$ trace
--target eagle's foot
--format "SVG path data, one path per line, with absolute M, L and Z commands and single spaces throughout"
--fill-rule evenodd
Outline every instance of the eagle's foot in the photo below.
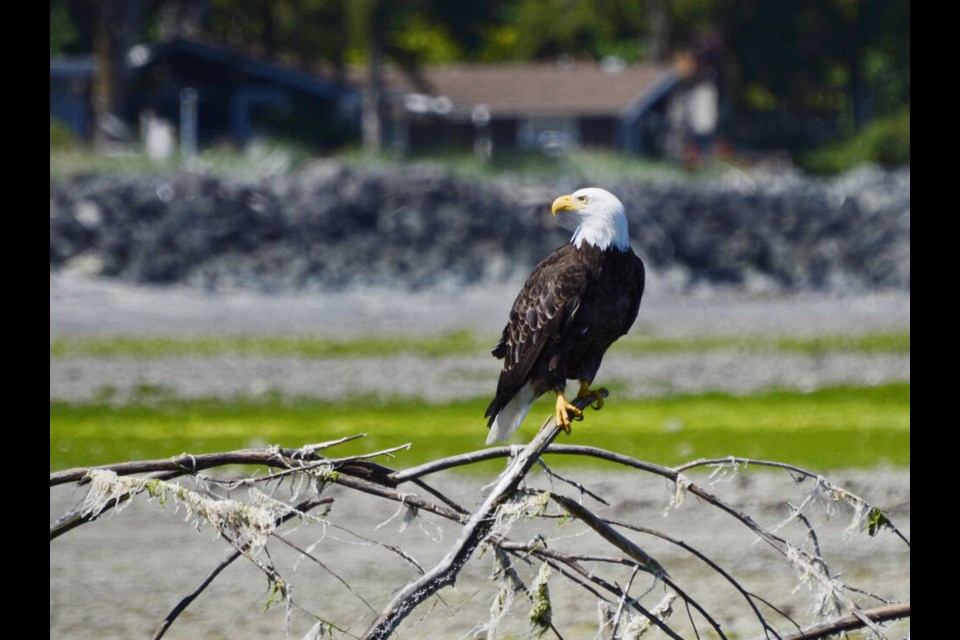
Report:
M 556 409 L 555 413 L 557 426 L 563 430 L 568 436 L 571 432 L 571 426 L 572 420 L 582 420 L 583 416 L 582 411 L 573 405 L 567 402 L 565 398 L 561 392 L 557 392 Z
M 594 390 L 589 388 L 589 383 L 585 381 L 581 381 L 577 398 L 581 398 L 590 397 L 594 399 L 591 405 L 595 410 L 601 409 L 604 405 L 604 396 L 609 395 L 609 391 L 605 388 L 602 387 Z

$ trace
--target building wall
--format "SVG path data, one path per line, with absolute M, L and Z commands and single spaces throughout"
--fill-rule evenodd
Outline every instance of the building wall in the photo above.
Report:
M 409 120 L 406 125 L 407 135 L 407 149 L 414 152 L 421 151 L 447 149 L 468 150 L 473 149 L 478 136 L 479 131 L 471 122 L 446 120 L 441 118 L 422 118 Z M 508 149 L 515 149 L 517 145 L 517 120 L 512 119 L 492 119 L 487 127 L 494 151 Z
M 617 121 L 611 117 L 586 117 L 580 119 L 580 142 L 583 147 L 606 148 L 611 149 L 616 148 L 617 144 L 616 134 L 617 128 Z
M 50 117 L 56 119 L 66 125 L 79 140 L 89 140 L 91 136 L 89 97 L 89 86 L 86 81 L 76 78 L 52 78 L 50 82 Z

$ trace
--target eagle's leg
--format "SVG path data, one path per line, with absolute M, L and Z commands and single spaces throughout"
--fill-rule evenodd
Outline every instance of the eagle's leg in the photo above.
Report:
M 582 420 L 582 411 L 567 401 L 564 396 L 562 391 L 557 390 L 556 409 L 556 423 L 565 433 L 569 434 L 571 430 L 570 426 L 572 421 L 570 416 L 572 415 L 574 420 Z
M 580 380 L 580 387 L 577 398 L 592 397 L 595 401 L 591 404 L 596 411 L 602 408 L 604 404 L 604 394 L 609 392 L 604 388 L 593 390 L 589 388 L 589 382 L 585 380 Z

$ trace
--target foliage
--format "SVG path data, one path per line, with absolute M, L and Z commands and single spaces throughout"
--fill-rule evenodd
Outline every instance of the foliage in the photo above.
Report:
M 77 144 L 76 138 L 68 126 L 57 119 L 50 117 L 50 143 L 51 153 L 55 150 L 67 150 L 74 149 Z
M 50 11 L 50 55 L 56 55 L 69 52 L 77 43 L 80 33 L 71 14 L 70 4 L 64 0 L 51 0 Z
M 253 46 L 268 56 L 290 56 L 302 62 L 330 61 L 337 65 L 344 64 L 349 41 L 349 32 L 344 26 L 348 18 L 349 7 L 359 3 L 348 3 L 341 0 L 282 0 L 264 3 L 260 0 L 213 0 L 204 25 L 206 32 L 215 39 L 245 48 Z
M 421 401 L 359 397 L 332 402 L 270 393 L 254 398 L 179 400 L 163 389 L 143 388 L 139 396 L 120 403 L 106 390 L 102 402 L 83 404 L 50 402 L 50 469 L 115 462 L 122 459 L 162 457 L 173 451 L 205 452 L 277 442 L 329 439 L 357 433 L 369 433 L 365 447 L 387 448 L 412 441 L 409 461 L 419 462 L 476 448 L 486 434 L 482 415 L 487 399 L 430 405 Z M 629 455 L 641 455 L 671 463 L 692 457 L 738 455 L 791 460 L 818 468 L 870 467 L 880 464 L 909 465 L 909 384 L 890 384 L 873 387 L 833 387 L 807 393 L 781 390 L 738 396 L 716 393 L 668 396 L 641 400 L 620 400 L 614 394 L 600 412 L 589 411 L 583 422 L 576 422 L 570 442 L 615 449 Z M 534 405 L 523 431 L 528 431 L 551 411 L 552 402 L 547 397 Z M 345 444 L 345 453 L 357 453 L 352 444 Z M 429 406 L 430 421 L 422 419 Z
M 385 60 L 409 69 L 428 63 L 552 59 L 562 56 L 597 59 L 614 54 L 629 61 L 666 60 L 672 52 L 689 51 L 707 68 L 718 70 L 724 105 L 725 132 L 738 143 L 804 151 L 836 138 L 851 136 L 874 117 L 885 117 L 910 108 L 910 4 L 894 0 L 814 0 L 800 3 L 685 0 L 502 0 L 480 3 L 451 3 L 440 0 L 356 0 L 283 0 L 267 3 L 256 0 L 214 0 L 207 11 L 194 11 L 169 0 L 150 4 L 146 10 L 125 14 L 123 19 L 142 21 L 125 29 L 151 39 L 165 36 L 156 25 L 176 19 L 193 21 L 183 29 L 198 30 L 205 36 L 311 66 L 325 62 L 342 71 L 346 65 L 370 63 L 375 38 Z M 98 3 L 82 2 L 76 5 L 51 1 L 51 54 L 94 42 L 93 34 L 105 18 Z
M 860 126 L 870 95 L 885 94 L 882 114 L 909 102 L 909 82 L 899 82 L 909 76 L 909 5 L 903 2 L 827 0 L 798 3 L 746 3 L 726 0 L 717 4 L 713 17 L 729 49 L 723 70 L 738 92 L 753 87 L 761 88 L 773 96 L 778 110 L 804 120 L 831 120 L 839 126 Z M 887 73 L 867 72 L 883 68 Z M 893 89 L 892 82 L 901 83 Z
M 800 157 L 801 166 L 812 173 L 821 174 L 838 174 L 860 164 L 877 164 L 891 166 L 910 165 L 910 114 L 908 110 L 892 116 L 875 121 L 851 138 L 810 152 Z
M 511 48 L 499 51 L 501 56 L 514 59 L 553 58 L 562 55 L 597 58 L 605 54 L 622 53 L 633 62 L 643 56 L 638 44 L 646 28 L 646 11 L 642 0 L 585 0 L 573 3 L 562 0 L 528 0 L 510 5 L 508 26 L 516 35 L 510 38 Z M 492 52 L 487 52 L 486 58 L 492 58 Z

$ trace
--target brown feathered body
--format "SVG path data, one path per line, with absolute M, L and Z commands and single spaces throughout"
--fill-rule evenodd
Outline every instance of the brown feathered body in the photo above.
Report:
M 628 247 L 624 251 L 614 246 L 603 249 L 584 242 L 580 247 L 570 243 L 558 249 L 538 264 L 517 296 L 500 340 L 492 351 L 494 356 L 504 360 L 495 396 L 485 412 L 490 427 L 512 399 L 525 392 L 527 406 L 511 428 L 500 430 L 510 433 L 525 415 L 530 402 L 548 390 L 563 391 L 568 379 L 592 382 L 610 345 L 629 331 L 637 316 L 645 284 L 644 262 Z M 491 440 L 503 435 L 491 433 Z

